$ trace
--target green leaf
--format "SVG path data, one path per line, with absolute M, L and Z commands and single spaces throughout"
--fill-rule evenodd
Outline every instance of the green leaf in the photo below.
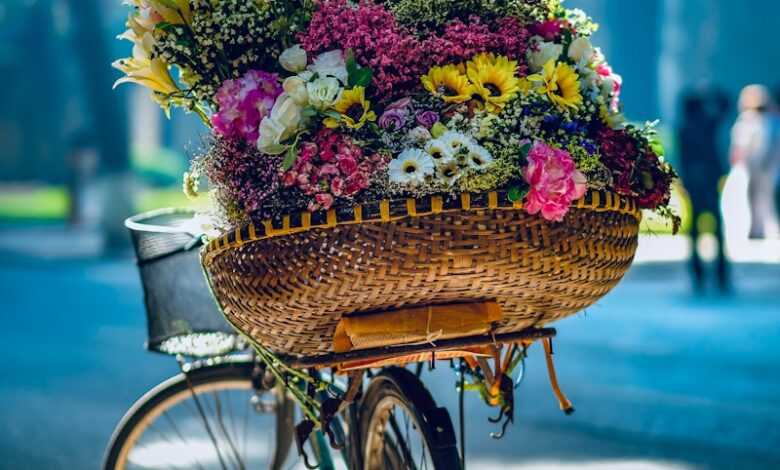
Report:
M 526 159 L 532 147 L 533 146 L 529 143 L 524 144 L 520 149 L 520 154 L 523 159 Z
M 359 66 L 355 58 L 354 53 L 350 48 L 346 53 L 345 62 L 348 75 L 348 87 L 353 88 L 357 86 L 368 87 L 373 79 L 373 71 L 369 68 Z
M 367 68 L 361 68 L 353 74 L 349 74 L 349 82 L 350 87 L 354 87 L 358 86 L 366 88 L 371 84 L 373 77 L 373 73 L 371 69 Z
M 660 140 L 656 139 L 652 139 L 654 140 L 650 141 L 650 146 L 652 150 L 657 156 L 661 157 L 665 155 L 665 149 L 663 144 Z
M 509 189 L 507 197 L 512 203 L 517 202 L 521 200 L 526 196 L 528 192 L 528 188 L 523 188 L 519 186 L 514 186 Z
M 307 106 L 302 109 L 301 113 L 302 117 L 306 118 L 310 118 L 316 116 L 318 112 L 316 109 L 311 106 Z
M 295 146 L 290 146 L 287 151 L 284 159 L 282 165 L 282 170 L 286 171 L 290 170 L 294 164 L 297 158 L 298 154 Z
M 331 110 L 326 110 L 321 113 L 327 117 L 329 117 L 340 121 L 341 120 L 341 116 L 337 111 Z

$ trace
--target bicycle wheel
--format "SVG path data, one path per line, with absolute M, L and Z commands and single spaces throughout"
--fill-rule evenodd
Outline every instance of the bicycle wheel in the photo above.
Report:
M 416 376 L 407 370 L 399 368 L 388 368 L 373 379 L 361 404 L 360 413 L 360 426 L 364 448 L 363 456 L 364 470 L 456 470 L 461 468 L 452 422 L 446 409 L 437 407 L 431 395 Z
M 146 393 L 126 414 L 114 432 L 104 460 L 104 470 L 124 470 L 165 468 L 188 469 L 281 469 L 292 443 L 294 411 L 292 400 L 278 387 L 268 390 L 253 386 L 254 362 L 224 364 L 201 368 L 171 378 Z

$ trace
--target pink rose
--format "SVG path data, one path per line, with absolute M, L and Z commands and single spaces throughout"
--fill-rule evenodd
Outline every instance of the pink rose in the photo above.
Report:
M 318 148 L 315 143 L 307 142 L 302 145 L 297 159 L 295 164 L 301 164 L 310 162 L 317 154 Z
M 315 196 L 315 200 L 318 206 L 325 210 L 329 210 L 332 206 L 334 202 L 334 197 L 330 194 L 324 193 L 320 193 Z
M 571 206 L 572 202 L 582 197 L 587 189 L 587 181 L 584 175 L 576 169 L 573 159 L 567 151 L 549 146 L 538 141 L 532 148 L 528 155 L 528 164 L 523 175 L 530 186 L 530 191 L 526 197 L 525 208 L 529 214 L 536 214 L 541 212 L 543 218 L 550 221 L 562 221 Z
M 350 196 L 355 194 L 369 187 L 369 178 L 367 174 L 360 172 L 355 172 L 348 178 L 346 182 L 345 195 Z
M 332 192 L 334 196 L 339 197 L 344 196 L 344 179 L 340 177 L 336 177 L 331 181 L 331 185 L 330 187 Z
M 319 171 L 319 177 L 328 176 L 336 176 L 340 175 L 339 168 L 334 164 L 329 163 L 322 166 Z
M 347 176 L 351 175 L 357 170 L 358 166 L 357 160 L 350 156 L 339 156 L 337 163 L 338 167 L 342 173 Z
M 302 187 L 310 184 L 310 178 L 311 178 L 310 174 L 306 173 L 299 173 L 297 176 L 297 181 L 298 185 Z
M 294 171 L 291 171 L 284 173 L 282 177 L 282 184 L 286 187 L 290 187 L 296 184 L 297 180 L 297 175 Z

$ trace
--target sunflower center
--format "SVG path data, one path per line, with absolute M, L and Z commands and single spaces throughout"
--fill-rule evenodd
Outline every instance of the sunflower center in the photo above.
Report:
M 448 178 L 454 176 L 455 174 L 455 170 L 452 168 L 445 168 L 443 171 L 443 175 Z
M 350 106 L 345 113 L 345 115 L 353 120 L 353 121 L 358 122 L 362 118 L 364 111 L 363 106 L 359 103 L 355 103 Z
M 440 94 L 447 97 L 451 97 L 458 96 L 459 94 L 457 90 L 447 85 L 441 85 L 438 90 Z
M 494 84 L 490 83 L 487 83 L 483 86 L 490 92 L 490 96 L 494 97 L 499 96 L 502 94 L 502 93 L 499 87 Z
M 416 164 L 409 162 L 408 164 L 407 162 L 403 168 L 403 171 L 408 174 L 412 174 L 417 172 L 417 168 Z
M 431 157 L 434 159 L 440 159 L 443 157 L 443 153 L 439 150 L 433 150 L 431 153 Z
M 480 166 L 484 165 L 484 161 L 481 157 L 477 156 L 472 156 L 472 161 L 475 165 Z

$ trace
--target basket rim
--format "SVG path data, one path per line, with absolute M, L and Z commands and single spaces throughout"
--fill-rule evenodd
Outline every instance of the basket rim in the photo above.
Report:
M 364 223 L 385 223 L 410 218 L 461 211 L 496 210 L 521 210 L 525 207 L 522 201 L 513 202 L 508 199 L 507 191 L 492 191 L 477 193 L 435 194 L 416 198 L 386 199 L 311 213 L 306 211 L 281 216 L 276 219 L 266 219 L 259 223 L 251 222 L 211 240 L 204 247 L 201 257 L 204 267 L 214 257 L 226 251 L 239 248 L 245 244 L 317 229 L 332 229 L 342 225 L 354 225 Z M 608 190 L 589 190 L 582 198 L 572 203 L 572 208 L 600 212 L 615 212 L 633 216 L 640 222 L 642 218 L 641 210 L 634 199 Z M 378 206 L 378 217 L 362 217 L 370 206 Z M 455 206 L 445 207 L 444 200 L 447 196 L 454 198 Z M 423 206 L 428 210 L 417 210 Z

